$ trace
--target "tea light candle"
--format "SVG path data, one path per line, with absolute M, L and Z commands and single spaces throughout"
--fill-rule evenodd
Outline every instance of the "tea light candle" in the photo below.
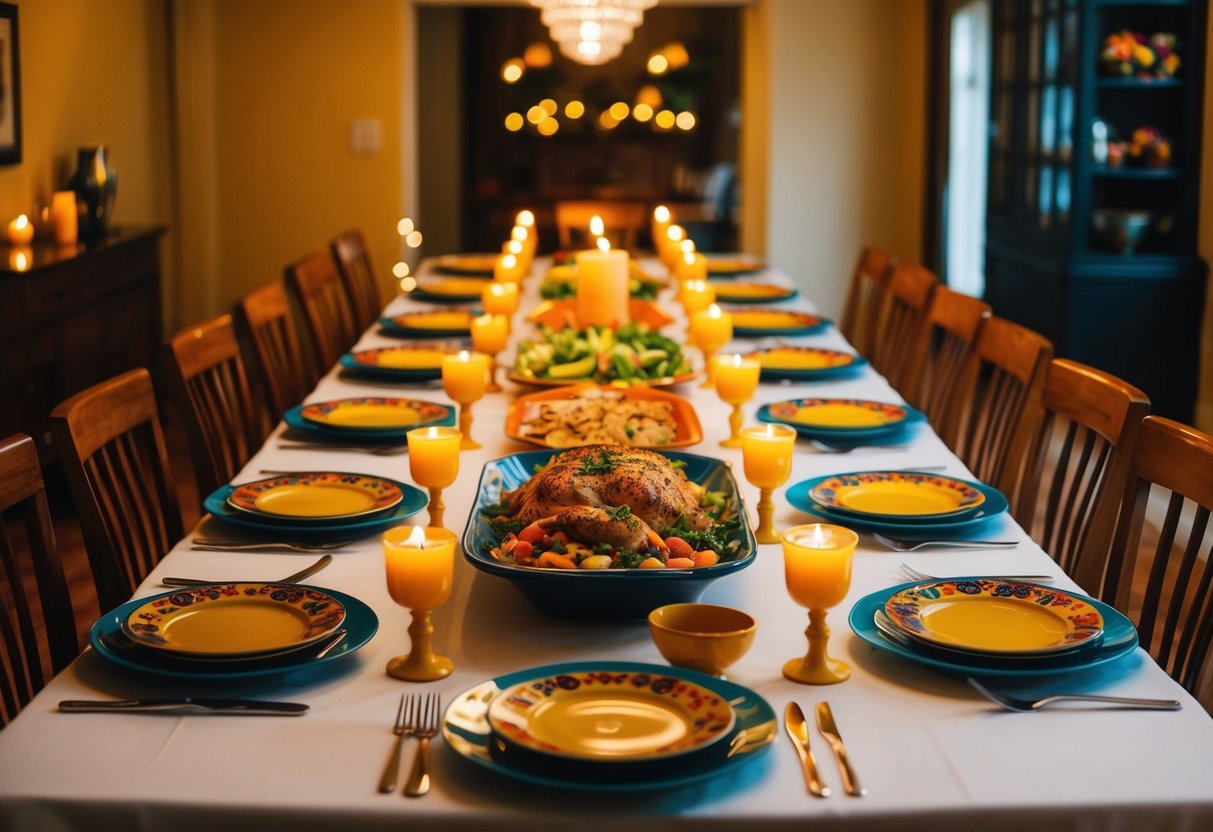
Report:
M 727 356 L 715 356 L 712 361 L 713 365 L 712 372 L 717 392 L 721 399 L 727 403 L 746 403 L 757 388 L 762 365 L 758 359 L 735 354 Z
M 54 239 L 57 245 L 75 245 L 78 237 L 78 218 L 76 196 L 74 191 L 55 191 L 52 198 L 51 214 L 54 231 Z
M 32 242 L 34 235 L 34 229 L 33 225 L 26 214 L 21 214 L 10 222 L 7 227 L 7 238 L 10 245 L 15 246 L 27 246 Z
M 651 236 L 655 250 L 660 258 L 665 243 L 668 239 L 666 233 L 671 221 L 671 213 L 668 207 L 664 205 L 659 205 L 654 209 L 651 224 Z
M 800 605 L 813 609 L 825 609 L 839 604 L 845 597 L 850 587 L 853 555 L 858 539 L 856 532 L 845 527 L 825 524 L 808 524 L 787 529 L 782 535 L 787 589 L 792 598 Z
M 482 292 L 482 306 L 486 314 L 512 316 L 519 306 L 519 291 L 518 284 L 510 282 L 498 282 L 494 281 L 486 284 Z
M 449 598 L 453 580 L 454 551 L 457 538 L 453 532 L 440 528 L 414 526 L 390 529 L 383 537 L 387 584 L 390 595 L 396 603 L 414 610 L 433 610 L 443 605 Z
M 741 432 L 744 469 L 746 481 L 760 488 L 777 488 L 789 479 L 794 446 L 797 435 L 795 430 L 785 425 L 775 424 L 746 427 Z
M 616 327 L 629 321 L 629 258 L 626 250 L 611 250 L 605 239 L 600 238 L 598 251 L 578 252 L 576 256 L 577 277 L 575 311 L 578 327 L 599 326 Z
M 456 354 L 444 356 L 441 371 L 444 390 L 453 400 L 462 404 L 474 402 L 484 395 L 488 383 L 489 357 L 482 353 L 463 350 Z
M 715 302 L 716 296 L 715 288 L 704 279 L 692 279 L 683 282 L 682 302 L 687 315 L 691 317 L 695 312 L 706 310 L 711 304 Z
M 535 217 L 532 211 L 528 209 L 523 209 L 518 212 L 515 219 L 515 225 L 529 229 L 533 228 L 535 224 Z
M 523 244 L 523 252 L 519 259 L 521 265 L 520 270 L 520 277 L 528 272 L 536 251 L 537 235 L 533 227 L 528 227 L 516 224 L 511 233 L 511 239 Z
M 14 247 L 10 249 L 8 261 L 10 270 L 17 272 L 24 272 L 29 270 L 33 263 L 33 252 L 31 248 L 27 246 Z
M 471 324 L 472 343 L 475 350 L 492 355 L 499 353 L 505 348 L 509 334 L 509 320 L 502 314 L 486 314 L 472 319 Z
M 512 253 L 507 253 L 498 256 L 494 264 L 494 274 L 493 279 L 498 282 L 505 282 L 518 283 L 521 278 L 520 258 Z

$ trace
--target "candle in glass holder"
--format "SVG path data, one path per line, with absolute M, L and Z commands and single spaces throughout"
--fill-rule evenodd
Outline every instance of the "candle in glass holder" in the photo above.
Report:
M 716 296 L 715 288 L 704 279 L 691 279 L 683 282 L 682 301 L 687 317 L 691 318 L 695 312 L 706 310 L 711 304 L 715 302 Z
M 493 280 L 500 282 L 518 283 L 521 279 L 520 260 L 516 255 L 507 253 L 498 256 L 495 261 Z
M 7 227 L 7 237 L 8 241 L 11 246 L 27 246 L 33 241 L 34 235 L 34 226 L 26 214 L 21 214 L 10 222 Z
M 482 446 L 471 438 L 472 414 L 471 406 L 482 397 L 487 390 L 489 382 L 490 357 L 482 353 L 463 350 L 457 354 L 444 356 L 441 371 L 443 388 L 449 397 L 460 405 L 459 424 L 463 437 L 461 443 L 462 449 L 477 449 Z
M 853 555 L 858 539 L 856 532 L 842 526 L 822 524 L 807 524 L 787 529 L 781 537 L 784 555 L 786 585 L 792 600 L 809 610 L 809 627 L 805 630 L 809 648 L 805 656 L 792 659 L 783 665 L 783 675 L 790 680 L 807 684 L 833 684 L 847 680 L 852 672 L 845 662 L 830 657 L 827 650 L 830 629 L 826 623 L 828 609 L 842 603 L 850 589 Z
M 691 317 L 689 328 L 691 338 L 703 353 L 706 377 L 701 387 L 708 388 L 713 386 L 712 374 L 713 370 L 711 359 L 714 354 L 733 338 L 733 322 L 732 315 L 713 303 L 707 309 L 695 312 Z
M 54 239 L 57 245 L 76 245 L 78 236 L 78 216 L 76 196 L 75 191 L 55 191 L 52 197 L 51 213 L 54 232 Z
M 501 388 L 496 382 L 496 357 L 506 346 L 509 334 L 509 319 L 503 315 L 493 315 L 487 314 L 471 319 L 471 332 L 473 348 L 490 356 L 487 392 L 501 392 Z
M 510 282 L 494 282 L 487 282 L 482 291 L 482 308 L 486 314 L 512 316 L 519 306 L 519 291 L 518 284 Z
M 739 355 L 713 356 L 712 378 L 717 394 L 724 401 L 732 406 L 732 411 L 729 416 L 730 436 L 721 442 L 722 447 L 741 447 L 741 426 L 744 419 L 743 406 L 754 394 L 757 388 L 761 372 L 761 364 L 758 359 Z
M 511 239 L 522 243 L 523 251 L 519 258 L 520 267 L 519 272 L 520 278 L 529 273 L 531 263 L 535 255 L 537 243 L 537 234 L 534 228 L 515 225 L 511 232 Z
M 680 253 L 676 261 L 675 276 L 679 281 L 700 280 L 707 280 L 707 261 L 704 255 L 692 251 Z
M 760 498 L 757 506 L 758 524 L 754 530 L 755 538 L 761 543 L 775 543 L 781 540 L 773 524 L 773 490 L 784 484 L 790 476 L 795 442 L 797 434 L 793 428 L 780 424 L 767 424 L 747 427 L 740 431 L 740 440 L 743 456 L 743 468 L 746 480 L 760 489 Z
M 578 252 L 575 259 L 577 270 L 575 313 L 578 327 L 599 326 L 616 327 L 629 321 L 629 258 L 627 252 L 620 249 L 612 250 L 604 238 L 599 239 L 599 250 Z
M 680 244 L 685 237 L 685 231 L 680 225 L 672 224 L 666 228 L 666 241 L 661 258 L 664 264 L 670 272 L 674 272 L 676 265 L 676 261 L 681 252 Z
M 388 591 L 395 602 L 410 609 L 433 610 L 443 605 L 448 599 L 452 587 L 454 551 L 457 537 L 454 533 L 443 528 L 414 526 L 393 528 L 383 535 Z
M 671 214 L 669 208 L 664 205 L 659 205 L 654 209 L 651 224 L 651 236 L 654 248 L 659 257 L 662 255 L 664 245 L 668 240 L 666 233 L 671 221 Z
M 442 528 L 444 504 L 442 498 L 442 490 L 454 482 L 458 473 L 462 433 L 458 428 L 447 426 L 433 426 L 410 430 L 406 434 L 409 457 L 410 474 L 415 484 L 428 489 L 430 526 Z

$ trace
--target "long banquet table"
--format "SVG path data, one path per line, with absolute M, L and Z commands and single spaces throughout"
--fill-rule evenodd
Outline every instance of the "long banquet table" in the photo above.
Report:
M 1031 714 L 1002 713 L 959 680 L 875 649 L 853 636 L 846 623 L 849 606 L 867 593 L 904 581 L 897 568 L 903 560 L 935 575 L 1051 573 L 1061 588 L 1078 589 L 1009 517 L 986 532 L 1021 542 L 1010 550 L 929 550 L 902 555 L 861 534 L 849 598 L 829 613 L 832 652 L 854 668 L 849 682 L 829 687 L 798 686 L 781 677 L 782 662 L 805 652 L 805 612 L 786 595 L 780 546 L 763 544 L 753 566 L 711 585 L 703 600 L 745 609 L 758 620 L 757 642 L 729 676 L 767 699 L 778 714 L 791 699 L 808 709 L 828 699 L 868 796 L 843 797 L 837 768 L 822 737 L 809 728 L 819 768 L 835 795 L 822 800 L 807 795 L 798 760 L 782 731 L 767 752 L 727 775 L 700 785 L 649 794 L 563 792 L 510 780 L 476 767 L 436 740 L 432 792 L 419 800 L 375 792 L 393 738 L 390 729 L 401 692 L 438 692 L 445 701 L 483 681 L 514 670 L 557 662 L 610 659 L 663 664 L 643 622 L 605 623 L 554 619 L 537 611 L 508 582 L 479 572 L 457 557 L 453 596 L 434 616 L 437 651 L 455 659 L 454 675 L 430 685 L 400 683 L 383 673 L 387 660 L 406 651 L 408 614 L 387 594 L 380 543 L 375 535 L 344 549 L 308 583 L 352 594 L 372 606 L 381 621 L 378 633 L 362 650 L 333 663 L 293 675 L 220 686 L 178 683 L 126 672 L 87 650 L 0 733 L 0 830 L 17 830 L 364 829 L 530 829 L 536 828 L 615 829 L 628 827 L 786 829 L 825 824 L 838 829 L 1213 829 L 1213 719 L 1142 651 L 1099 669 L 1043 680 L 1041 688 L 1180 699 L 1182 712 L 1059 709 Z M 300 718 L 68 714 L 55 711 L 63 699 L 209 694 L 307 702 L 312 710 Z M 483 463 L 530 447 L 502 435 L 509 400 L 530 389 L 504 382 L 507 391 L 476 403 L 473 434 L 485 447 L 462 453 L 459 481 L 445 492 L 447 526 L 460 533 L 474 501 Z M 799 441 L 790 483 L 833 472 L 943 464 L 952 475 L 970 475 L 928 427 L 903 446 L 828 455 Z M 159 592 L 164 574 L 220 579 L 273 580 L 315 556 L 194 551 L 182 540 L 139 589 L 138 597 Z M 279 447 L 280 426 L 236 480 L 257 479 L 262 469 L 357 471 L 409 481 L 407 457 Z M 761 403 L 807 395 L 902 400 L 870 367 L 853 379 L 802 385 L 761 385 L 748 415 Z M 729 460 L 741 471 L 740 451 L 718 447 L 728 430 L 725 405 L 695 382 L 676 389 L 696 407 L 706 436 L 688 452 Z M 319 383 L 309 402 L 361 395 L 403 395 L 449 403 L 440 386 L 398 387 L 347 377 L 334 370 Z M 514 321 L 515 339 L 532 329 L 524 320 L 544 265 L 538 261 Z M 786 503 L 779 488 L 775 521 L 780 528 L 813 520 Z M 846 349 L 836 328 L 796 343 Z M 395 343 L 372 327 L 358 349 Z M 787 276 L 772 270 L 749 278 L 791 285 Z M 752 516 L 758 490 L 741 483 Z M 388 307 L 392 314 L 416 304 L 401 296 Z M 213 519 L 193 533 L 221 534 Z

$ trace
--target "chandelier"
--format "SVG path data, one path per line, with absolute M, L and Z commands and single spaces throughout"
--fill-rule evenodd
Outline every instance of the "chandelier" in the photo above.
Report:
M 657 0 L 529 0 L 531 5 L 541 9 L 541 21 L 548 27 L 562 54 L 579 63 L 590 65 L 603 64 L 615 58 L 632 39 L 634 29 L 643 23 L 643 12 L 657 4 Z

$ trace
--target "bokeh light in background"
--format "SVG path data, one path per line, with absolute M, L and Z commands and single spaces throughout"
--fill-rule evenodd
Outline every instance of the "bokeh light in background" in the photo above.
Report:
M 649 105 L 641 103 L 636 105 L 632 111 L 633 118 L 637 121 L 643 123 L 648 121 L 653 118 L 654 113 L 653 109 Z
M 694 114 L 689 111 L 682 111 L 676 117 L 676 123 L 679 128 L 687 132 L 695 127 L 696 121 Z
M 540 133 L 545 136 L 550 136 L 556 133 L 559 128 L 559 122 L 554 118 L 549 117 L 537 125 L 537 128 Z
M 657 127 L 663 130 L 668 130 L 674 127 L 676 122 L 676 115 L 670 110 L 666 109 L 657 113 L 654 120 Z
M 511 58 L 504 63 L 501 68 L 501 77 L 504 82 L 508 84 L 513 84 L 522 78 L 525 70 L 525 65 L 522 59 L 516 58 Z
M 661 54 L 666 60 L 669 70 L 678 70 L 688 65 L 690 59 L 688 51 L 682 43 L 678 42 L 671 42 L 662 49 Z
M 512 112 L 506 116 L 504 124 L 508 131 L 515 132 L 521 129 L 525 125 L 525 120 L 521 114 L 516 112 Z
M 523 60 L 528 67 L 539 69 L 545 68 L 551 65 L 553 58 L 552 52 L 550 48 L 546 43 L 540 42 L 534 42 L 529 45 L 524 52 Z
M 537 104 L 547 116 L 554 116 L 558 109 L 556 101 L 550 98 L 545 98 Z
M 618 101 L 611 105 L 608 111 L 613 119 L 619 122 L 627 118 L 630 113 L 631 108 L 628 104 L 622 101 Z
M 598 120 L 601 127 L 608 130 L 614 129 L 620 122 L 612 116 L 608 110 L 601 113 Z
M 645 105 L 654 110 L 662 105 L 663 100 L 663 96 L 659 88 L 651 84 L 646 84 L 639 89 L 636 96 L 636 101 L 637 105 Z
M 585 113 L 585 106 L 581 101 L 574 99 L 566 104 L 564 111 L 565 117 L 572 119 L 578 119 Z
M 423 238 L 421 232 L 417 230 L 414 230 L 405 237 L 406 244 L 411 248 L 417 248 L 422 244 Z
M 659 53 L 654 53 L 649 59 L 647 63 L 647 69 L 650 74 L 657 76 L 665 74 L 669 68 L 669 63 L 667 58 L 663 55 Z
M 395 264 L 392 269 L 393 275 L 399 278 L 403 278 L 409 275 L 410 271 L 409 265 L 405 262 L 402 261 Z
M 528 109 L 526 119 L 531 123 L 537 125 L 548 117 L 548 113 L 539 105 L 535 105 Z
M 414 230 L 415 226 L 411 218 L 406 217 L 399 220 L 397 227 L 397 231 L 400 236 L 406 236 Z

